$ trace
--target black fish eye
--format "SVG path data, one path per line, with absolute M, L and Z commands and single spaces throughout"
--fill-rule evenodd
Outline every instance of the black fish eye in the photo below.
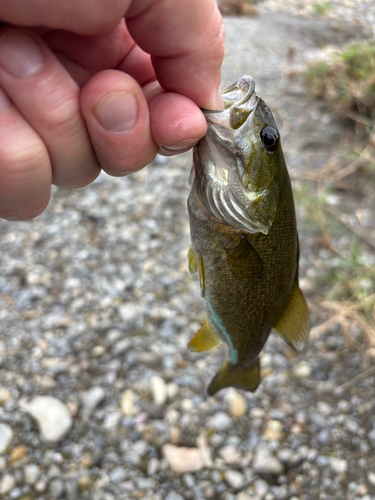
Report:
M 261 139 L 264 146 L 269 152 L 273 152 L 277 150 L 279 141 L 278 133 L 274 128 L 270 127 L 265 127 L 261 132 Z

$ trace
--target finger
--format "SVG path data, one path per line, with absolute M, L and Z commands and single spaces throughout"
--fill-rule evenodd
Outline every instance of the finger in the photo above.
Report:
M 206 134 L 207 124 L 203 114 L 195 103 L 186 97 L 178 94 L 167 92 L 162 92 L 153 97 L 149 103 L 151 126 L 151 130 L 154 140 L 159 144 L 159 153 L 165 156 L 169 156 L 182 153 L 188 150 L 195 145 L 198 140 Z
M 125 13 L 131 1 L 132 0 L 65 0 L 61 1 L 41 0 L 1 0 L 0 5 L 0 19 L 5 22 L 19 26 L 26 26 L 31 27 L 38 26 L 42 26 L 55 29 L 63 29 L 84 35 L 96 35 L 104 33 L 108 33 L 116 27 Z
M 126 15 L 126 20 L 129 31 L 136 43 L 145 51 L 151 55 L 157 78 L 164 89 L 185 95 L 202 107 L 210 109 L 221 109 L 223 105 L 220 90 L 220 70 L 224 53 L 224 30 L 221 17 L 215 0 L 172 0 L 139 0 L 133 2 Z
M 40 38 L 31 31 L 11 28 L 4 31 L 0 37 L 0 83 L 15 105 L 46 145 L 51 161 L 54 184 L 65 187 L 83 187 L 95 179 L 99 172 L 100 168 L 95 157 L 85 125 L 80 112 L 79 95 L 79 88 L 64 68 Z
M 12 220 L 20 220 L 31 219 L 42 213 L 48 204 L 50 196 L 51 176 L 51 167 L 47 150 L 39 137 L 10 102 L 5 93 L 0 88 L 0 213 L 0 217 Z
M 135 80 L 130 76 L 115 70 L 109 70 L 98 73 L 83 87 L 81 94 L 81 107 L 90 135 L 97 156 L 103 169 L 112 175 L 124 175 L 135 171 L 145 166 L 153 160 L 158 149 L 152 137 L 147 103 L 141 88 Z

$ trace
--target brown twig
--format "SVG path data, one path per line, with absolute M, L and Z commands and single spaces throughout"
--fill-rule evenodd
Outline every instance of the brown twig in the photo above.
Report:
M 337 387 L 337 389 L 347 389 L 354 386 L 355 385 L 359 382 L 370 376 L 375 375 L 375 365 L 374 365 L 360 374 L 352 378 L 352 379 Z

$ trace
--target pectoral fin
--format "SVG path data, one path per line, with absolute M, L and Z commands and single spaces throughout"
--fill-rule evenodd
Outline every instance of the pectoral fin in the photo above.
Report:
M 231 270 L 235 275 L 248 281 L 256 282 L 262 277 L 264 269 L 263 263 L 259 255 L 253 246 L 248 242 L 246 238 L 241 237 L 237 245 L 232 248 L 230 247 L 226 248 L 225 250 Z
M 192 246 L 190 246 L 187 256 L 187 267 L 189 276 L 192 276 L 197 272 L 198 268 L 198 264 L 195 253 Z
M 258 363 L 253 367 L 241 369 L 237 369 L 231 365 L 226 361 L 211 382 L 208 388 L 208 394 L 212 395 L 224 388 L 229 387 L 233 387 L 253 392 L 257 389 L 260 381 L 260 372 L 259 359 Z
M 201 352 L 209 350 L 219 345 L 221 341 L 214 330 L 210 323 L 208 319 L 205 319 L 201 327 L 187 346 L 190 351 L 195 352 Z
M 295 283 L 285 308 L 282 314 L 274 328 L 287 344 L 296 350 L 302 350 L 307 340 L 310 327 L 310 323 L 309 314 L 306 302 L 301 291 L 300 291 L 297 281 Z

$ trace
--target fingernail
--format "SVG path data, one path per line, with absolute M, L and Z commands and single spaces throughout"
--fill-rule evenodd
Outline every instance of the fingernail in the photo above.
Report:
M 118 134 L 125 134 L 131 132 L 137 122 L 138 114 L 138 104 L 134 94 L 130 93 L 115 93 L 106 97 L 95 106 L 93 112 L 97 119 L 104 129 L 110 132 Z
M 172 146 L 168 146 L 161 144 L 159 146 L 159 154 L 163 156 L 172 156 L 186 152 L 189 150 L 196 144 L 197 140 L 195 138 L 194 140 L 188 139 L 190 140 L 181 141 L 180 144 Z
M 33 38 L 24 34 L 12 32 L 8 34 L 0 45 L 0 66 L 11 75 L 18 78 L 22 78 L 33 74 L 40 70 L 44 62 L 44 57 L 39 47 Z
M 225 109 L 224 100 L 223 102 L 222 91 L 221 93 L 220 87 L 217 92 L 216 99 L 216 108 L 214 109 L 222 111 Z
M 11 102 L 7 96 L 0 87 L 0 111 L 7 109 L 10 107 L 11 107 Z

